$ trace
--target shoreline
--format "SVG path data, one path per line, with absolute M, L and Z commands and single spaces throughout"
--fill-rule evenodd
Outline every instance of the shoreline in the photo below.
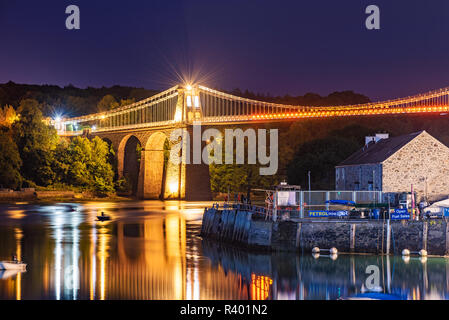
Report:
M 38 204 L 42 203 L 65 202 L 100 202 L 104 201 L 113 202 L 129 202 L 137 199 L 130 196 L 124 196 L 112 195 L 101 197 L 90 194 L 76 193 L 72 191 L 37 191 L 35 192 L 12 192 L 0 194 L 0 204 L 10 204 L 33 203 Z

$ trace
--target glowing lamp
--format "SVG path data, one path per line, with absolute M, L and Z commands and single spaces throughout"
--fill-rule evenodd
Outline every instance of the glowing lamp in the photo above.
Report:
M 174 182 L 173 182 L 169 184 L 169 189 L 171 193 L 177 193 L 178 191 L 178 184 Z

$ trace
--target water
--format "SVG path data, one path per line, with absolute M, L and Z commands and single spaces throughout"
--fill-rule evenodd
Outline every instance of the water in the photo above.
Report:
M 21 204 L 0 206 L 0 260 L 9 260 L 13 253 L 28 264 L 27 273 L 0 272 L 0 299 L 93 299 L 98 300 L 115 299 L 335 299 L 351 297 L 366 292 L 367 266 L 372 265 L 379 267 L 379 284 L 380 297 L 395 299 L 449 299 L 449 261 L 443 258 L 430 258 L 423 260 L 415 257 L 406 262 L 400 257 L 359 256 L 341 255 L 335 260 L 323 255 L 315 259 L 309 252 L 302 255 L 249 253 L 223 244 L 202 240 L 199 236 L 204 203 L 141 201 L 143 202 L 33 205 Z M 112 222 L 96 223 L 96 217 L 102 211 L 112 216 Z

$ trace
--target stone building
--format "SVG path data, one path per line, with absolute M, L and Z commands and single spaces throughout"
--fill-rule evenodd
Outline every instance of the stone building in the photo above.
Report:
M 364 147 L 336 166 L 336 190 L 377 190 L 385 192 L 410 192 L 412 184 L 419 201 L 427 196 L 428 200 L 434 201 L 449 197 L 449 148 L 425 131 L 418 132 L 391 138 L 385 136 L 367 137 L 367 143 Z

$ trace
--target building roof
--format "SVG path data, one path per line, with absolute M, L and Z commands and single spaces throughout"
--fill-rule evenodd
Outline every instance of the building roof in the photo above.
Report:
M 372 142 L 365 146 L 361 149 L 353 154 L 337 166 L 344 166 L 366 164 L 374 164 L 381 163 L 387 159 L 408 143 L 425 131 L 421 131 L 413 133 L 381 140 L 376 143 Z

